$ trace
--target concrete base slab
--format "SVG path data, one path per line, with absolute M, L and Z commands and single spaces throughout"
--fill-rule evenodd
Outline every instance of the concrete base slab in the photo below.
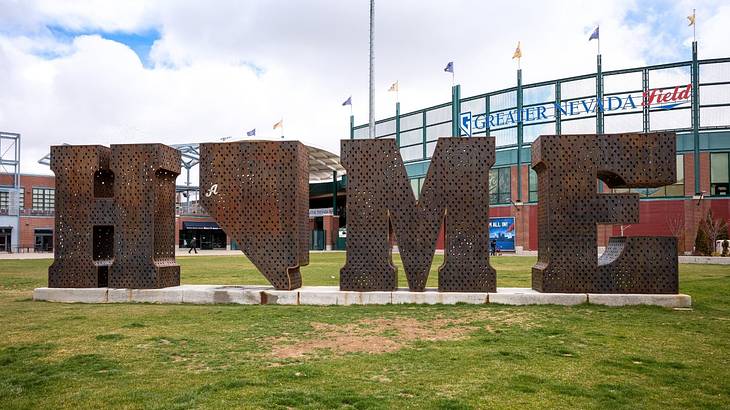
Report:
M 107 288 L 38 288 L 34 290 L 33 297 L 34 300 L 41 300 L 54 302 L 75 303 L 107 303 Z
M 241 304 L 245 305 L 262 304 L 297 305 L 372 305 L 395 304 L 497 304 L 522 305 L 549 304 L 571 306 L 585 303 L 612 306 L 643 305 L 653 305 L 671 308 L 686 308 L 691 306 L 691 297 L 683 294 L 674 295 L 660 294 L 589 294 L 541 293 L 528 288 L 498 288 L 497 292 L 486 293 L 439 292 L 431 287 L 423 292 L 411 292 L 406 289 L 400 289 L 390 292 L 365 292 L 341 291 L 335 286 L 308 286 L 290 291 L 276 290 L 269 286 L 182 285 L 174 287 L 155 289 L 75 288 L 38 288 L 34 290 L 33 300 L 72 303 L 118 303 L 209 304 Z
M 578 294 L 564 293 L 544 293 L 538 292 L 530 288 L 498 288 L 496 293 L 489 293 L 489 303 L 515 305 L 528 305 L 543 304 L 566 305 L 576 305 L 589 302 L 586 294 L 576 293 Z
M 692 303 L 690 295 L 680 294 L 653 294 L 649 295 L 641 294 L 588 294 L 588 303 L 595 304 L 613 306 L 644 305 L 654 305 L 672 308 L 690 308 Z

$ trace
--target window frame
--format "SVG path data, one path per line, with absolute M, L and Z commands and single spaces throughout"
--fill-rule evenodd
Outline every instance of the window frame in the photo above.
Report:
M 511 183 L 512 167 L 509 166 L 494 168 L 490 169 L 489 182 L 489 201 L 490 205 L 502 205 L 511 203 Z M 509 189 L 505 191 L 502 191 L 500 182 L 503 174 L 506 174 L 507 185 Z M 496 184 L 492 184 L 492 172 L 497 172 Z M 506 197 L 506 201 L 501 201 Z M 493 200 L 494 197 L 498 200 Z
M 721 184 L 730 186 L 730 152 L 724 151 L 719 152 L 710 152 L 709 158 L 710 180 L 710 189 L 709 196 L 718 197 L 726 197 L 730 196 L 730 189 L 728 189 L 728 194 L 724 195 L 715 195 L 714 185 Z M 722 155 L 723 153 L 726 157 L 727 169 L 725 170 L 727 173 L 727 182 L 713 182 L 713 169 L 712 164 L 714 155 Z
M 35 210 L 48 211 L 55 211 L 55 188 L 47 187 L 32 187 L 31 196 L 32 194 L 32 202 L 31 209 Z M 41 198 L 39 207 L 36 200 L 37 198 Z

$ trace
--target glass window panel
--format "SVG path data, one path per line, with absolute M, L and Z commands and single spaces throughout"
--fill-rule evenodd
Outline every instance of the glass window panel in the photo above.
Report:
M 640 112 L 636 114 L 616 115 L 604 115 L 604 131 L 607 133 L 637 132 L 643 131 L 643 116 Z
M 486 102 L 485 98 L 478 98 L 473 100 L 467 101 L 462 101 L 460 105 L 462 113 L 466 112 L 470 112 L 473 114 L 478 114 L 486 112 Z
M 711 153 L 710 163 L 711 167 L 711 183 L 725 183 L 730 182 L 729 174 L 728 161 L 728 153 Z
M 508 166 L 504 168 L 496 168 L 490 170 L 489 179 L 490 203 L 495 204 L 510 203 L 511 194 L 510 190 L 511 184 L 510 178 L 511 170 Z
M 676 163 L 677 183 L 685 184 L 684 183 L 684 156 L 682 155 L 677 155 L 676 158 Z
M 430 110 L 426 112 L 426 117 L 427 125 L 438 123 L 451 120 L 451 104 L 447 105 L 447 106 L 435 109 Z
M 730 83 L 725 85 L 701 86 L 699 95 L 700 97 L 700 105 L 711 104 L 723 104 L 730 103 Z
M 414 130 L 400 133 L 400 145 L 403 146 L 410 145 L 422 142 L 423 138 L 423 132 L 421 128 L 419 128 Z
M 517 104 L 516 91 L 511 91 L 507 92 L 490 96 L 490 111 L 493 112 L 497 111 L 511 108 L 515 108 Z
M 650 126 L 651 130 L 663 130 L 670 129 L 691 128 L 691 110 L 687 109 L 674 109 L 672 110 L 650 112 Z
M 529 202 L 538 202 L 538 180 L 536 172 L 531 168 L 529 168 L 529 196 L 528 198 Z
M 516 126 L 512 128 L 503 129 L 492 131 L 490 132 L 490 136 L 494 136 L 496 141 L 496 145 L 497 147 L 509 145 L 515 145 L 517 142 L 517 131 Z
M 510 180 L 511 168 L 499 168 L 499 192 L 510 192 L 511 181 Z
M 54 208 L 55 190 L 51 188 L 32 188 L 32 205 L 33 209 L 44 210 L 53 210 Z
M 580 80 L 565 82 L 561 83 L 561 99 L 565 100 L 582 97 L 595 95 L 596 89 L 595 77 Z
M 410 161 L 423 159 L 423 145 L 419 144 L 414 146 L 401 148 L 400 150 L 403 161 Z
M 725 107 L 712 107 L 700 108 L 700 122 L 702 127 L 711 126 L 726 126 L 730 125 L 730 105 Z
M 426 144 L 426 150 L 427 158 L 431 158 L 432 157 L 436 147 L 437 143 L 437 141 L 433 141 L 435 142 L 430 142 Z
M 685 86 L 691 82 L 691 68 L 688 64 L 687 66 L 681 67 L 662 69 L 649 71 L 649 89 L 657 88 L 681 86 Z
M 376 137 L 385 136 L 383 135 L 392 134 L 396 132 L 395 125 L 395 120 L 391 120 L 381 123 L 376 123 L 375 127 L 376 133 Z
M 366 127 L 355 129 L 353 135 L 354 135 L 354 139 L 365 139 L 369 138 L 369 128 L 367 125 Z
M 597 108 L 594 97 L 589 97 L 586 99 L 582 99 L 562 100 L 560 106 L 560 111 L 561 119 L 565 121 L 566 120 L 591 116 L 595 116 L 595 112 Z
M 5 191 L 0 191 L 0 209 L 5 210 L 9 209 L 9 192 Z
M 404 116 L 400 118 L 400 127 L 401 131 L 410 130 L 410 129 L 422 127 L 423 123 L 423 114 L 420 112 L 415 114 Z
M 451 127 L 452 126 L 451 121 L 447 123 L 441 124 L 427 127 L 426 132 L 426 137 L 427 141 L 433 141 L 441 137 L 451 137 L 452 130 Z
M 540 124 L 532 125 L 528 125 L 523 127 L 523 143 L 530 143 L 537 139 L 541 135 L 555 135 L 555 125 L 554 121 L 549 123 Z
M 420 190 L 419 183 L 419 179 L 417 178 L 415 178 L 410 180 L 411 186 L 412 189 L 415 197 L 417 200 L 419 198 Z
M 642 72 L 640 71 L 635 72 L 613 75 L 608 75 L 604 76 L 604 94 L 617 93 L 627 91 L 638 90 L 642 90 Z
M 544 86 L 524 88 L 523 91 L 523 106 L 527 105 L 543 103 L 553 101 L 555 100 L 555 84 L 544 85 Z
M 726 62 L 724 63 L 700 64 L 700 84 L 704 83 L 715 82 L 730 82 L 730 62 Z
M 594 117 L 575 120 L 565 121 L 561 121 L 561 134 L 571 134 L 592 133 L 596 133 L 596 121 Z

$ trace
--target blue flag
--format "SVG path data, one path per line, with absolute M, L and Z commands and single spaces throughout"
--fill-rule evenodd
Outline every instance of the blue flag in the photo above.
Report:
M 448 72 L 453 73 L 454 71 L 454 65 L 453 61 L 451 62 L 449 62 L 444 69 L 445 72 Z
M 599 39 L 599 26 L 597 26 L 589 38 L 589 42 L 590 41 L 594 39 Z
M 256 130 L 255 128 L 251 130 L 246 133 L 247 136 L 255 136 L 256 134 Z
M 351 96 L 341 104 L 343 105 L 341 106 L 345 106 L 348 105 L 352 106 L 352 100 L 351 102 L 352 96 Z

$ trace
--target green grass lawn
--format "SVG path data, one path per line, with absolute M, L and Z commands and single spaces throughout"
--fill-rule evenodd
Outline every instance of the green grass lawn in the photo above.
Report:
M 693 295 L 694 310 L 673 310 L 656 307 L 542 306 L 457 305 L 453 306 L 354 306 L 346 307 L 217 305 L 213 306 L 128 304 L 116 305 L 91 305 L 32 302 L 32 288 L 46 285 L 47 260 L 0 260 L 0 408 L 208 408 L 558 408 L 730 408 L 730 267 L 715 265 L 680 265 L 681 292 Z M 179 257 L 183 283 L 234 284 L 265 284 L 264 280 L 244 257 Z M 305 285 L 337 285 L 337 271 L 344 261 L 343 253 L 312 253 L 310 266 L 303 269 Z M 498 257 L 491 260 L 497 270 L 499 286 L 530 286 L 529 273 L 534 257 Z M 435 268 L 443 259 L 437 256 L 428 286 L 436 285 Z

